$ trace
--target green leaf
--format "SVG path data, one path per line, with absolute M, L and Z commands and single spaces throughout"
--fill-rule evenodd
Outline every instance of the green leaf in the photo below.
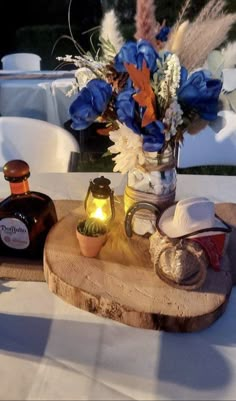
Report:
M 114 155 L 112 154 L 109 150 L 105 152 L 102 156 L 102 157 L 106 157 Z

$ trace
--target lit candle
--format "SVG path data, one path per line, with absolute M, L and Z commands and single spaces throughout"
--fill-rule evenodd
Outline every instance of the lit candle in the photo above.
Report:
M 85 209 L 88 217 L 94 217 L 99 219 L 106 223 L 110 222 L 114 217 L 115 214 L 114 205 L 113 191 L 109 187 L 110 182 L 111 181 L 102 176 L 97 178 L 90 182 L 87 194 L 85 200 Z

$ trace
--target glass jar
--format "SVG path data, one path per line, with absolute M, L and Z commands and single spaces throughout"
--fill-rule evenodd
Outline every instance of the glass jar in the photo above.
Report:
M 176 166 L 174 150 L 170 147 L 167 147 L 161 154 L 154 152 L 146 152 L 146 162 L 144 166 L 136 167 L 128 172 L 128 178 L 124 196 L 125 212 L 136 202 L 144 201 L 145 202 L 149 202 L 157 206 L 160 211 L 174 203 L 176 190 Z M 133 232 L 140 235 L 151 234 L 156 231 L 156 215 L 149 210 L 142 209 L 136 212 L 133 218 Z

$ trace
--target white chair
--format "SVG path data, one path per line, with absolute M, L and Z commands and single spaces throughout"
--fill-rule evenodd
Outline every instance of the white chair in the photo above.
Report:
M 180 144 L 178 152 L 177 168 L 186 168 L 190 167 L 211 165 L 218 166 L 222 165 L 235 166 L 236 164 L 236 115 L 233 111 L 223 110 L 218 113 L 218 117 L 216 121 L 212 123 L 196 135 L 191 135 L 187 133 L 184 134 L 184 139 L 183 144 Z
M 14 159 L 20 159 L 25 161 L 30 165 L 30 170 L 41 173 L 48 172 L 61 172 L 76 171 L 77 166 L 73 165 L 78 162 L 79 146 L 76 140 L 70 132 L 56 125 L 40 120 L 22 117 L 0 117 L 0 168 L 8 161 Z
M 2 64 L 2 68 L 5 70 L 12 70 L 33 71 L 37 71 L 41 70 L 41 58 L 37 54 L 29 53 L 14 53 L 16 54 L 11 54 L 4 56 L 1 60 Z

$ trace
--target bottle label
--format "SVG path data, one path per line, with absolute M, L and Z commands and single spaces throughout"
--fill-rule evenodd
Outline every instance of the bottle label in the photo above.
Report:
M 11 248 L 18 249 L 24 249 L 28 247 L 30 243 L 28 230 L 26 225 L 21 221 L 19 219 L 13 218 L 3 218 L 0 222 L 0 236 L 3 243 L 7 246 Z

